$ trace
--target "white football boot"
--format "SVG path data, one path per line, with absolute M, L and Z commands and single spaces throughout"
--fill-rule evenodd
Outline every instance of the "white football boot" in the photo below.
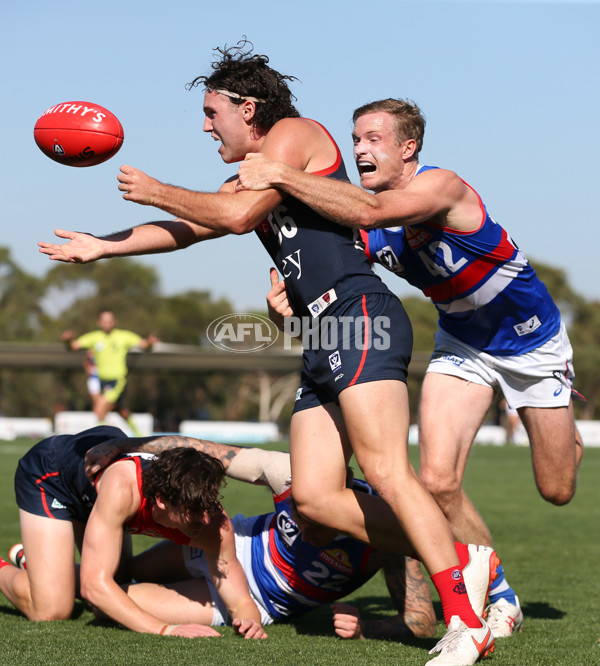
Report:
M 441 653 L 437 657 L 427 662 L 426 666 L 471 666 L 494 651 L 494 637 L 491 630 L 485 621 L 480 618 L 481 628 L 470 629 L 458 616 L 453 615 L 445 635 L 428 654 Z
M 469 544 L 468 547 L 470 558 L 468 564 L 464 567 L 462 572 L 470 603 L 476 615 L 482 618 L 484 611 L 490 585 L 494 581 L 497 576 L 497 567 L 501 563 L 494 549 L 487 546 Z
M 522 630 L 524 618 L 520 605 L 518 597 L 516 597 L 516 604 L 512 604 L 503 598 L 488 606 L 486 610 L 486 620 L 492 631 L 495 637 L 509 637 Z

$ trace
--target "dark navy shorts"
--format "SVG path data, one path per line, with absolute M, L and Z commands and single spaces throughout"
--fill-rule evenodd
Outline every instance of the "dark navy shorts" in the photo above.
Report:
M 303 332 L 304 366 L 294 408 L 295 412 L 333 402 L 337 403 L 340 391 L 356 384 L 384 380 L 398 380 L 406 382 L 408 366 L 411 358 L 413 338 L 411 323 L 399 299 L 390 293 L 368 293 L 346 300 L 330 315 L 323 314 L 308 331 Z
M 57 444 L 64 440 L 65 436 L 56 436 L 45 439 L 33 447 L 19 462 L 15 476 L 15 492 L 17 504 L 20 509 L 36 515 L 56 519 L 70 521 L 78 520 L 85 522 L 89 516 L 93 500 L 82 497 L 67 487 L 63 480 L 64 475 L 59 471 L 62 466 L 56 460 Z

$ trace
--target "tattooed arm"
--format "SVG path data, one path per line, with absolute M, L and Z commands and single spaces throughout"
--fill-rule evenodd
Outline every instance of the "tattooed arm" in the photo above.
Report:
M 399 614 L 380 620 L 362 620 L 356 608 L 347 604 L 333 604 L 335 632 L 343 638 L 367 638 L 399 640 L 416 637 L 430 637 L 434 635 L 436 620 L 429 586 L 423 575 L 420 562 L 408 557 L 404 558 L 379 551 L 376 556 L 383 569 L 390 596 Z
M 275 494 L 279 494 L 290 480 L 290 469 L 289 454 L 281 452 L 224 444 L 178 435 L 166 435 L 137 438 L 121 438 L 107 441 L 92 448 L 85 454 L 86 476 L 92 478 L 116 457 L 124 453 L 141 452 L 157 454 L 164 450 L 179 447 L 192 447 L 218 459 L 223 463 L 227 476 L 242 481 L 259 485 L 268 485 Z

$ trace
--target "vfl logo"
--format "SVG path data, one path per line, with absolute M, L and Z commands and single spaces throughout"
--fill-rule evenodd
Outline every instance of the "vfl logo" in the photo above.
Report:
M 220 317 L 209 324 L 207 331 L 207 338 L 216 348 L 227 351 L 246 353 L 264 350 L 275 343 L 279 335 L 279 330 L 268 318 L 258 315 L 234 313 Z
M 342 367 L 342 364 L 340 354 L 338 350 L 329 355 L 329 362 L 332 373 L 336 371 Z
M 279 513 L 276 518 L 277 530 L 282 538 L 286 545 L 291 546 L 298 536 L 300 531 L 297 525 L 291 520 L 289 516 L 284 513 Z
M 381 250 L 376 252 L 377 258 L 382 265 L 389 270 L 395 273 L 404 273 L 404 267 L 399 261 L 396 255 L 389 245 L 382 248 Z

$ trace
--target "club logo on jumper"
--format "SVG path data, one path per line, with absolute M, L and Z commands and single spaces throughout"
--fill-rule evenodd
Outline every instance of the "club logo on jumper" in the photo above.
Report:
M 436 362 L 445 362 L 450 363 L 456 366 L 459 366 L 463 364 L 465 360 L 464 358 L 456 355 L 444 352 L 437 352 L 432 355 L 431 359 L 431 363 Z
M 211 322 L 207 328 L 206 335 L 211 344 L 221 350 L 239 353 L 247 353 L 261 351 L 269 347 L 275 343 L 279 335 L 279 331 L 273 322 L 264 316 L 238 313 L 223 316 Z
M 340 354 L 337 350 L 335 352 L 329 355 L 329 361 L 330 367 L 332 372 L 335 372 L 341 368 L 342 364 Z
M 528 321 L 514 325 L 514 329 L 518 336 L 524 336 L 529 334 L 535 331 L 541 326 L 541 322 L 536 314 L 528 320 Z
M 54 498 L 51 505 L 51 508 L 56 509 L 64 509 L 68 508 L 55 498 Z
M 325 293 L 311 303 L 308 304 L 308 308 L 312 316 L 316 317 L 320 314 L 326 309 L 334 302 L 337 300 L 337 295 L 335 289 L 331 289 Z

